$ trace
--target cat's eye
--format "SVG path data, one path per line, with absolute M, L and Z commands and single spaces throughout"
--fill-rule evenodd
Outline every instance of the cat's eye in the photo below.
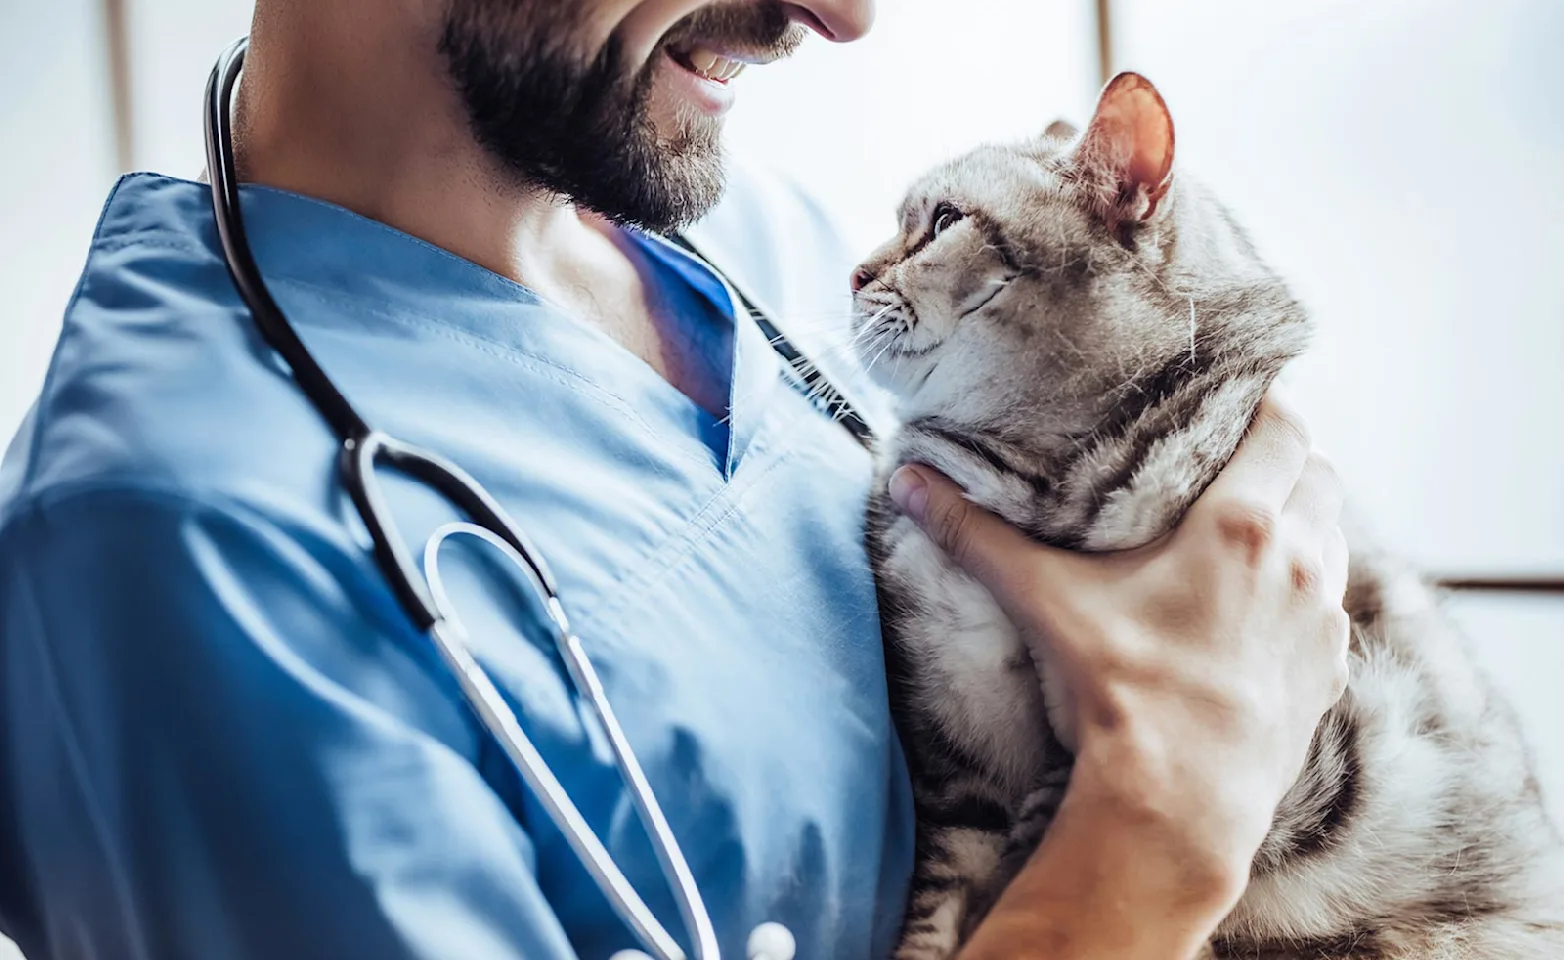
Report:
M 934 208 L 932 220 L 932 236 L 937 237 L 944 231 L 964 218 L 965 214 L 953 204 L 947 201 L 942 201 Z

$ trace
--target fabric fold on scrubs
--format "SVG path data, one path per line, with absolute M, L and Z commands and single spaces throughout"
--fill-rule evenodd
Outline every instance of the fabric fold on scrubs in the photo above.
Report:
M 642 239 L 647 248 L 665 264 L 705 297 L 723 315 L 734 319 L 735 330 L 728 414 L 729 434 L 724 474 L 731 477 L 767 409 L 772 390 L 777 386 L 782 368 L 781 359 L 730 286 L 687 252 L 664 240 L 649 236 Z

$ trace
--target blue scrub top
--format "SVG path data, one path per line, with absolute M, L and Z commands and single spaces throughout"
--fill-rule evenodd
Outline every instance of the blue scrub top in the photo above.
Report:
M 469 712 L 426 638 L 413 630 L 372 561 L 364 531 L 335 474 L 337 443 L 257 335 L 224 270 L 204 185 L 135 174 L 110 195 L 40 399 L 9 448 L 0 475 L 0 925 L 33 959 L 600 958 L 634 943 L 536 802 Z M 246 187 L 242 201 L 255 253 L 274 294 L 325 367 L 372 424 L 453 459 L 489 488 L 546 553 L 576 625 L 695 873 L 727 956 L 742 956 L 747 931 L 768 919 L 793 929 L 802 959 L 884 957 L 894 941 L 911 861 L 911 813 L 905 770 L 888 715 L 876 604 L 861 534 L 870 458 L 793 388 L 774 352 L 708 269 L 655 239 L 637 237 L 689 331 L 732 349 L 731 417 L 712 418 L 612 340 L 505 279 L 402 233 L 320 201 Z M 567 789 L 664 924 L 685 943 L 680 917 L 606 748 L 509 574 L 478 546 L 451 543 L 441 567 L 478 655 Z M 821 317 L 844 317 L 848 261 L 816 210 L 784 186 L 738 171 L 729 200 L 693 233 L 709 254 L 819 352 Z M 452 511 L 426 491 L 386 473 L 389 502 L 414 555 Z

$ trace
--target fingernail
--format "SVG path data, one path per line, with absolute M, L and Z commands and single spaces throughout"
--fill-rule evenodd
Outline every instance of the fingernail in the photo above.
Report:
M 901 509 L 915 520 L 921 522 L 927 505 L 928 493 L 928 486 L 926 478 L 912 466 L 903 466 L 893 473 L 888 483 L 888 491 L 892 499 Z

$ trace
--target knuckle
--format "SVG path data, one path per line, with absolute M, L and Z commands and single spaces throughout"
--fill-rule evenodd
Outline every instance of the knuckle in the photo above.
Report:
M 1302 557 L 1294 557 L 1289 564 L 1292 588 L 1295 594 L 1301 597 L 1310 598 L 1322 594 L 1325 577 L 1323 562 Z
M 931 503 L 932 523 L 938 542 L 958 564 L 965 561 L 971 548 L 972 536 L 972 509 L 965 499 L 960 497 L 951 497 L 937 504 Z
M 1279 700 L 1274 697 L 1267 697 L 1258 690 L 1244 684 L 1236 684 L 1221 697 L 1220 709 L 1235 730 L 1252 730 L 1269 728 L 1272 719 L 1277 715 Z
M 1233 501 L 1220 505 L 1215 512 L 1215 521 L 1217 532 L 1223 542 L 1238 551 L 1251 561 L 1257 561 L 1274 543 L 1277 531 L 1278 519 L 1276 512 L 1262 504 L 1243 501 Z

